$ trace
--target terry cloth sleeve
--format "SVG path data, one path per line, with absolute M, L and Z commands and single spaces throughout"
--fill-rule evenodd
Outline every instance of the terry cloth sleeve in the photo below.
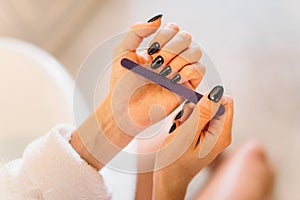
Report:
M 34 199 L 55 200 L 59 199 L 64 200 L 76 200 L 89 199 L 87 200 L 111 199 L 111 195 L 105 182 L 101 174 L 88 164 L 87 162 L 80 158 L 79 154 L 75 151 L 69 143 L 70 138 L 74 128 L 70 126 L 61 125 L 55 127 L 47 134 L 29 144 L 24 151 L 22 159 L 18 159 L 7 164 L 0 169 L 0 199 Z

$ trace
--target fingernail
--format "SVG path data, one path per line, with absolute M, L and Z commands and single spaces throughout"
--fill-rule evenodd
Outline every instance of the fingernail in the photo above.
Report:
M 151 68 L 154 69 L 156 69 L 160 67 L 164 62 L 164 61 L 163 57 L 159 55 L 159 56 L 156 57 L 151 64 Z
M 180 81 L 181 77 L 180 74 L 176 74 L 171 80 L 171 82 L 176 83 L 179 81 Z
M 167 66 L 161 70 L 159 74 L 159 75 L 164 77 L 171 73 L 172 70 L 170 66 Z
M 169 131 L 169 134 L 173 132 L 176 128 L 176 123 L 173 123 Z
M 155 16 L 147 21 L 147 23 L 153 22 L 162 17 L 164 15 L 161 14 L 159 14 Z
M 216 116 L 222 116 L 225 112 L 225 107 L 222 105 L 221 105 L 218 110 L 216 114 Z
M 154 42 L 149 48 L 148 50 L 148 54 L 151 55 L 152 55 L 157 52 L 160 48 L 160 44 L 158 42 Z
M 184 110 L 181 110 L 176 116 L 174 120 L 178 120 L 179 119 L 183 116 Z
M 214 87 L 210 93 L 209 92 L 208 99 L 210 99 L 212 101 L 217 103 L 221 98 L 223 96 L 224 88 L 221 86 L 218 86 Z

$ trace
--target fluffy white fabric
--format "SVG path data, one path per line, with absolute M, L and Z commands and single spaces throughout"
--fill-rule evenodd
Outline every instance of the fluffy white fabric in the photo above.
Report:
M 51 130 L 48 134 L 34 141 L 27 146 L 23 154 L 23 159 L 18 159 L 7 164 L 0 169 L 0 199 L 6 200 L 31 199 L 58 200 L 81 200 L 86 199 L 90 200 L 97 199 L 111 199 L 111 195 L 100 173 L 98 172 L 84 161 L 71 146 L 69 142 L 71 134 L 75 128 L 68 126 L 57 126 Z

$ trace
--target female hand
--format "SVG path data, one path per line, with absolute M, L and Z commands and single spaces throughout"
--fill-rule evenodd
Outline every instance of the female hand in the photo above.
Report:
M 207 165 L 221 152 L 231 143 L 231 133 L 233 117 L 233 102 L 232 98 L 225 96 L 221 98 L 223 92 L 221 87 L 217 86 L 210 93 L 205 95 L 198 103 L 193 111 L 193 104 L 189 103 L 184 108 L 183 114 L 181 118 L 174 121 L 174 125 L 169 136 L 164 142 L 157 155 L 156 162 L 156 168 L 160 170 L 154 171 L 154 193 L 155 199 L 184 199 L 187 187 L 189 183 L 192 179 L 201 169 Z M 220 104 L 223 104 L 225 108 L 225 113 L 220 116 L 215 116 Z
M 191 35 L 185 32 L 180 32 L 178 26 L 174 24 L 168 24 L 156 34 L 146 49 L 138 50 L 142 40 L 157 31 L 161 23 L 161 17 L 149 23 L 143 23 L 135 24 L 127 34 L 119 45 L 115 50 L 110 85 L 110 91 L 106 101 L 111 102 L 112 110 L 116 124 L 126 133 L 134 136 L 147 127 L 159 121 L 171 113 L 183 100 L 182 98 L 170 91 L 158 85 L 154 84 L 142 77 L 122 67 L 120 63 L 122 58 L 127 58 L 148 68 L 180 84 L 184 84 L 194 90 L 200 81 L 202 74 L 195 70 L 195 66 L 190 65 L 198 62 L 201 56 L 201 51 L 199 47 L 191 46 Z M 193 71 L 193 77 L 191 74 Z

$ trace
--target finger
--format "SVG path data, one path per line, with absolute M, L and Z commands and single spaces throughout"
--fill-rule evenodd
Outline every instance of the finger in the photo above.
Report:
M 179 110 L 175 116 L 173 121 L 176 125 L 176 128 L 180 126 L 182 124 L 188 119 L 192 112 L 195 106 L 195 104 L 193 104 L 193 103 L 189 101 L 185 101 L 182 107 L 183 108 Z M 172 133 L 174 128 L 173 126 L 173 128 L 171 127 L 169 131 L 169 133 Z
M 231 142 L 231 132 L 233 116 L 233 102 L 231 98 L 229 97 L 225 97 L 222 99 L 222 103 L 225 107 L 226 112 L 222 116 L 218 116 L 211 120 L 206 130 L 204 130 L 204 134 L 202 134 L 200 140 L 199 145 L 197 145 L 197 149 L 199 152 L 199 158 L 203 158 L 207 156 L 210 152 L 214 153 L 214 157 L 216 156 L 228 146 Z
M 209 94 L 204 95 L 198 103 L 195 108 L 190 115 L 191 115 L 188 119 L 184 119 L 184 118 L 181 120 L 186 120 L 180 128 L 190 133 L 192 133 L 196 132 L 196 135 L 191 145 L 196 147 L 199 141 L 199 137 L 201 136 L 202 131 L 208 123 L 216 114 L 221 104 L 221 99 L 223 95 L 224 90 L 222 86 L 217 86 L 213 88 Z M 190 103 L 189 103 L 187 108 L 187 112 L 191 112 L 192 107 Z M 186 114 L 189 115 L 189 113 Z
M 211 90 L 209 94 L 205 94 L 198 103 L 196 108 L 193 112 L 192 115 L 196 115 L 198 118 L 199 127 L 204 127 L 216 114 L 221 104 L 221 101 L 220 101 L 222 97 L 224 92 L 224 88 L 223 87 L 218 85 L 219 86 L 216 86 Z
M 163 47 L 154 59 L 152 63 L 151 64 L 151 68 L 157 71 L 158 72 L 162 69 L 158 69 L 158 68 L 166 66 L 171 60 L 183 51 L 188 48 L 191 43 L 191 40 L 192 38 L 190 34 L 186 32 L 179 32 Z
M 223 87 L 219 86 L 216 86 L 210 93 L 203 96 L 196 106 L 195 110 L 195 105 L 189 101 L 186 101 L 184 107 L 183 105 L 183 109 L 178 112 L 174 119 L 174 123 L 176 123 L 176 128 L 181 124 L 185 122 L 189 117 L 193 118 L 193 120 L 197 119 L 197 124 L 199 128 L 199 132 L 203 129 L 208 122 L 215 116 L 221 104 L 220 100 L 223 94 Z M 172 126 L 169 132 L 169 133 L 175 130 L 176 129 L 172 130 Z M 213 101 L 211 99 L 218 99 Z
M 210 122 L 208 127 L 207 125 L 207 129 L 206 131 L 210 134 L 214 134 L 219 132 L 223 130 L 224 129 L 231 129 L 233 116 L 233 101 L 231 97 L 227 96 L 225 96 L 222 102 L 222 104 L 227 112 L 226 115 L 215 116 L 211 122 Z M 220 129 L 221 128 L 223 129 Z
M 137 23 L 132 26 L 130 30 L 125 36 L 115 50 L 114 55 L 118 56 L 129 51 L 135 51 L 139 46 L 143 40 L 145 38 L 151 35 L 157 31 L 161 24 L 161 18 L 159 18 L 154 21 L 150 22 Z
M 172 23 L 168 23 L 161 29 L 158 32 L 149 44 L 148 51 L 147 51 L 149 55 L 153 55 L 155 58 L 156 56 L 160 49 L 164 47 L 166 43 L 170 41 L 179 31 L 180 30 L 178 26 L 176 24 Z
M 202 79 L 205 74 L 206 70 L 205 66 L 197 62 L 198 63 L 190 64 L 182 68 L 181 71 L 177 74 L 179 74 L 181 78 L 178 82 L 178 84 L 184 84 L 193 89 L 196 89 L 202 80 Z
M 191 102 L 187 100 L 184 104 L 183 108 L 177 114 L 174 119 L 174 123 L 180 125 L 184 123 L 190 117 L 192 113 L 194 113 L 192 118 L 197 119 L 198 121 L 198 126 L 202 128 L 215 116 L 221 104 L 220 100 L 223 94 L 224 89 L 220 86 L 216 86 L 209 94 L 204 95 L 200 101 L 198 102 L 196 111 L 194 111 L 194 109 L 196 105 Z M 214 100 L 214 101 L 210 100 L 211 96 L 215 95 Z M 220 97 L 215 97 L 218 96 Z M 171 131 L 172 127 L 170 130 Z M 203 129 L 199 130 L 200 131 Z
M 228 146 L 231 142 L 231 133 L 233 121 L 234 111 L 234 103 L 232 98 L 227 96 L 226 99 L 225 103 L 224 101 L 225 112 L 224 123 L 222 127 L 221 136 L 220 134 L 220 139 L 217 144 L 217 146 L 221 149 L 222 149 Z M 219 116 L 216 118 L 220 118 L 224 116 Z
M 179 71 L 184 67 L 189 64 L 193 63 L 197 63 L 200 59 L 202 55 L 202 52 L 199 46 L 194 45 L 192 46 L 191 46 L 178 55 L 172 60 L 167 64 L 172 67 L 172 71 L 169 75 L 169 77 L 172 77 Z
M 158 158 L 156 161 L 156 168 L 161 168 L 166 166 L 174 162 L 183 155 L 183 153 L 193 150 L 195 148 L 191 148 L 197 134 L 197 122 L 194 120 L 187 120 L 187 122 L 179 126 L 178 122 L 179 120 L 173 122 L 170 129 L 169 133 L 165 139 L 160 147 L 158 152 L 160 156 Z
M 180 128 L 183 132 L 194 133 L 199 135 L 205 126 L 215 115 L 218 109 L 221 104 L 220 100 L 222 96 L 224 91 L 222 86 L 216 86 L 210 93 L 203 96 L 196 106 L 192 103 L 188 101 L 185 104 L 183 108 L 176 116 L 171 127 L 170 126 L 169 134 L 177 135 Z M 175 136 L 173 136 L 168 139 L 166 141 L 167 144 Z M 197 140 L 193 141 L 193 143 L 196 147 Z M 191 134 L 190 139 L 192 139 L 194 134 Z M 182 124 L 182 126 L 179 125 Z
M 210 93 L 205 95 L 199 102 L 193 112 L 191 117 L 188 118 L 185 123 L 180 126 L 177 126 L 177 123 L 173 123 L 172 128 L 173 130 L 170 135 L 166 138 L 161 147 L 159 151 L 160 157 L 161 159 L 156 159 L 156 166 L 161 167 L 166 166 L 166 164 L 176 160 L 181 156 L 184 151 L 190 150 L 193 155 L 193 151 L 197 157 L 199 151 L 195 151 L 196 144 L 204 126 L 205 125 L 200 124 L 204 121 L 202 118 L 211 118 L 208 121 L 212 119 L 210 116 L 215 114 L 216 112 L 214 108 L 219 106 L 221 102 L 221 98 L 223 93 L 223 91 L 221 95 L 220 92 L 216 92 L 220 86 L 213 89 Z M 205 115 L 203 115 L 198 111 L 205 111 Z M 212 113 L 207 115 L 208 111 L 206 110 L 212 110 L 208 113 Z M 210 99 L 214 100 L 212 104 Z M 218 94 L 220 96 L 215 96 Z M 211 96 L 214 95 L 214 97 Z

